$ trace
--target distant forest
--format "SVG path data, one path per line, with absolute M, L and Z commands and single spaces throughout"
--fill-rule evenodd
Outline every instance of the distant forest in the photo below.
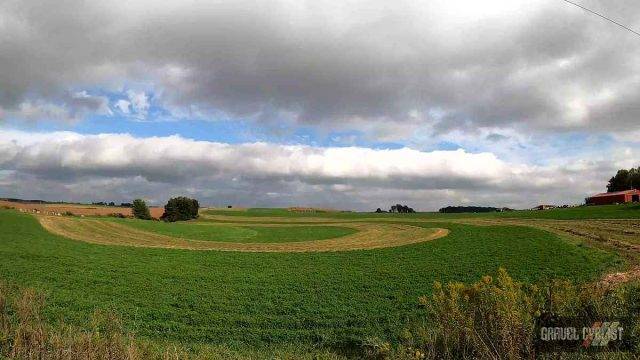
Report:
M 500 208 L 491 207 L 471 206 L 448 206 L 440 209 L 439 210 L 440 213 L 470 213 L 493 212 L 497 212 L 504 210 Z
M 64 204 L 83 205 L 87 205 L 87 204 L 75 202 L 55 201 L 48 201 L 37 199 L 30 199 L 8 198 L 0 198 L 0 200 L 4 201 L 20 203 L 29 204 Z M 126 207 L 130 207 L 133 205 L 130 203 L 122 203 L 118 205 L 114 202 L 92 202 L 91 205 L 106 206 L 115 206 Z
M 0 198 L 0 200 L 4 201 L 20 203 L 31 204 L 75 204 L 73 203 L 69 203 L 60 201 L 58 202 L 47 201 L 36 199 L 29 199 L 9 198 Z
M 607 186 L 607 192 L 612 192 L 628 190 L 635 189 L 640 189 L 640 167 L 636 168 L 618 170 L 615 176 L 610 179 Z

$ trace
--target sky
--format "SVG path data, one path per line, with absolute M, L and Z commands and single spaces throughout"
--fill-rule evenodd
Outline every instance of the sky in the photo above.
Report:
M 400 203 L 428 212 L 450 204 L 526 208 L 542 203 L 575 205 L 591 194 L 605 191 L 607 181 L 618 169 L 640 166 L 640 37 L 562 0 L 308 1 L 60 1 L 7 0 L 0 2 L 0 197 L 82 202 L 104 201 L 129 202 L 136 197 L 161 206 L 171 196 L 188 195 L 209 206 L 277 207 L 306 206 L 370 211 Z M 635 0 L 575 0 L 635 30 L 640 30 L 640 7 Z

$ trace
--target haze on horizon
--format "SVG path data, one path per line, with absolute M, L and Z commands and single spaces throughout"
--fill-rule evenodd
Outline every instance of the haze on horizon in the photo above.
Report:
M 47 200 L 128 202 L 140 196 L 157 205 L 174 195 L 196 196 L 203 204 L 277 207 L 294 205 L 367 210 L 402 202 L 418 210 L 434 210 L 447 205 L 476 205 L 524 208 L 540 203 L 579 203 L 590 194 L 605 191 L 606 182 L 618 169 L 638 166 L 640 151 L 640 37 L 561 0 L 411 1 L 134 1 L 64 1 L 52 5 L 49 1 L 10 0 L 0 3 L 0 197 L 36 198 Z M 640 29 L 640 6 L 632 0 L 578 0 L 580 4 L 611 17 L 633 29 Z

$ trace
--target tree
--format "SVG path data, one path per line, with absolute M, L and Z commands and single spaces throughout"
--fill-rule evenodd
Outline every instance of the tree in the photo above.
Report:
M 151 217 L 149 209 L 144 200 L 140 199 L 136 199 L 133 201 L 132 208 L 133 216 L 136 218 L 145 220 L 149 220 L 152 218 Z
M 375 212 L 378 213 L 383 213 L 383 209 L 382 211 L 381 208 L 377 208 Z
M 414 209 L 407 206 L 408 205 L 397 204 L 392 206 L 391 207 L 389 211 L 389 212 L 393 213 L 397 212 L 398 213 L 415 213 L 415 211 Z
M 199 204 L 197 200 L 185 197 L 177 197 L 175 198 L 171 198 L 165 206 L 164 208 L 165 210 L 163 215 L 162 215 L 161 219 L 168 222 L 183 221 L 194 219 L 198 217 Z
M 621 169 L 617 171 L 616 175 L 611 178 L 608 183 L 607 188 L 607 192 L 611 192 L 628 190 L 635 189 L 640 189 L 640 167 L 636 168 L 626 169 Z
M 503 208 L 501 209 L 494 207 L 470 206 L 449 206 L 439 209 L 439 213 L 476 213 L 491 212 L 506 211 L 510 211 L 513 209 Z

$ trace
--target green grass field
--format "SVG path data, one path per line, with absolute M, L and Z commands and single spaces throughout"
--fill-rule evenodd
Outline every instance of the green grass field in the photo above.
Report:
M 470 218 L 514 218 L 537 219 L 559 219 L 563 220 L 582 219 L 631 219 L 640 218 L 640 204 L 621 204 L 619 205 L 591 206 L 585 206 L 563 209 L 556 209 L 540 211 L 536 210 L 523 210 L 507 212 L 446 214 L 434 212 L 426 212 L 410 214 L 385 213 L 379 214 L 374 213 L 344 212 L 333 212 L 299 213 L 289 211 L 285 209 L 274 209 L 252 208 L 245 211 L 235 210 L 231 211 L 221 210 L 209 210 L 205 212 L 214 215 L 236 216 L 269 217 L 275 216 L 282 217 L 320 217 L 346 219 L 355 219 L 364 217 L 404 218 L 447 219 Z
M 133 219 L 105 218 L 105 220 L 116 222 L 142 230 L 175 237 L 196 240 L 250 243 L 258 243 L 297 242 L 302 241 L 321 240 L 339 237 L 355 233 L 356 229 L 336 226 L 294 226 L 272 227 L 250 226 L 234 226 L 218 225 L 208 222 L 167 223 L 156 221 L 148 221 Z
M 528 227 L 508 226 L 474 226 L 449 223 L 424 223 L 419 226 L 449 228 L 450 236 L 419 244 L 376 250 L 318 253 L 253 253 L 157 249 L 94 245 L 66 239 L 46 232 L 31 215 L 0 209 L 0 279 L 21 286 L 33 287 L 47 293 L 47 317 L 51 322 L 63 321 L 82 325 L 95 309 L 112 309 L 121 315 L 127 328 L 141 337 L 190 343 L 235 344 L 239 346 L 267 346 L 273 344 L 321 344 L 337 346 L 375 336 L 385 339 L 397 339 L 405 325 L 418 311 L 418 296 L 430 293 L 434 281 L 471 283 L 503 266 L 518 280 L 532 282 L 552 278 L 564 278 L 579 282 L 595 279 L 603 272 L 622 265 L 622 260 L 612 253 L 570 243 L 550 233 Z M 196 230 L 184 225 L 153 223 L 153 227 L 176 226 L 176 230 L 160 230 L 184 234 Z

